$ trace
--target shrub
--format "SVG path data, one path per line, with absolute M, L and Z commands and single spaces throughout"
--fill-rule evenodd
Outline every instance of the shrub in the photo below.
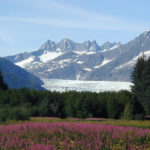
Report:
M 127 120 L 132 120 L 133 118 L 133 108 L 130 102 L 128 102 L 125 106 L 122 117 L 122 119 Z
M 9 113 L 8 115 L 8 110 L 5 108 L 1 108 L 0 111 L 0 122 L 3 122 L 7 120 Z
M 31 109 L 31 116 L 40 116 L 40 110 L 38 106 L 32 106 Z
M 21 121 L 25 120 L 29 120 L 30 114 L 30 113 L 29 109 L 28 109 L 24 107 L 15 107 L 11 109 L 10 112 L 9 119 L 14 120 L 23 120 Z

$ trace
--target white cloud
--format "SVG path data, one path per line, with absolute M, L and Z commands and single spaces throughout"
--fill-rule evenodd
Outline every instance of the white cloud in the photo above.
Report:
M 34 9 L 38 10 L 42 15 L 44 10 L 48 10 L 46 11 L 49 13 L 42 16 L 35 15 L 37 16 L 23 17 L 18 17 L 0 16 L 0 21 L 4 22 L 8 21 L 13 22 L 22 22 L 31 23 L 35 24 L 48 25 L 61 28 L 74 28 L 98 30 L 104 30 L 125 31 L 142 31 L 150 25 L 150 23 L 144 23 L 127 20 L 120 18 L 99 13 L 87 10 L 84 9 L 79 7 L 66 4 L 50 0 L 31 0 L 33 1 L 25 0 L 21 1 L 17 0 L 15 0 L 15 2 L 22 3 L 22 5 L 29 5 Z
M 142 31 L 149 26 L 144 25 L 146 24 L 128 22 L 124 21 L 115 21 L 117 22 L 111 21 L 107 22 L 103 21 L 98 21 L 100 22 L 94 21 L 86 20 L 81 20 L 73 19 L 75 20 L 68 19 L 64 19 L 42 18 L 35 18 L 17 17 L 0 17 L 0 22 L 22 22 L 31 23 L 35 24 L 48 25 L 56 27 L 71 28 L 89 29 L 98 30 L 108 30 L 125 31 Z
M 96 20 L 107 21 L 117 21 L 118 19 L 118 18 L 108 15 L 106 15 L 98 13 L 83 9 L 83 8 L 78 7 L 62 3 L 54 1 L 44 0 L 45 1 L 37 0 L 39 1 L 35 1 L 37 2 L 33 4 L 37 6 L 35 7 L 38 7 L 44 10 L 47 9 L 47 10 L 51 10 L 62 13 L 66 13 L 66 15 L 71 15 L 71 14 L 75 16 L 78 16 L 79 18 L 83 18 Z
M 54 12 L 58 12 L 63 15 L 65 12 L 67 17 L 68 14 L 69 16 L 72 15 L 72 18 L 70 18 L 66 20 L 61 21 L 62 23 L 69 22 L 71 26 L 70 26 L 71 28 L 73 23 L 75 25 L 72 27 L 76 27 L 92 29 L 112 30 L 127 31 L 142 31 L 146 29 L 147 27 L 148 29 L 150 25 L 149 21 L 148 23 L 144 22 L 138 22 L 135 20 L 129 20 L 122 18 L 106 14 L 104 14 L 97 12 L 86 10 L 80 7 L 74 6 L 67 4 L 58 2 L 51 0 L 32 0 L 37 2 L 33 4 L 35 5 L 34 6 L 38 7 L 44 10 L 46 9 L 49 10 L 53 10 Z M 73 18 L 73 17 L 78 18 L 78 20 L 74 19 Z M 59 18 L 58 18 L 59 20 L 61 19 Z M 69 25 L 68 23 L 68 25 L 67 28 Z

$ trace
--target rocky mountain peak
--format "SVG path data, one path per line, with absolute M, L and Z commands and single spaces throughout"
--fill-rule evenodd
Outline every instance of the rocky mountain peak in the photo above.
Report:
M 95 40 L 91 42 L 92 41 L 87 40 L 89 41 L 85 41 L 83 44 L 85 45 L 86 50 L 91 51 L 96 51 L 100 50 L 100 48 L 96 42 Z
M 146 34 L 144 35 L 149 34 L 150 34 L 150 30 L 147 30 L 142 34 Z
M 60 52 L 75 51 L 100 51 L 106 49 L 110 49 L 116 46 L 120 46 L 121 44 L 121 42 L 116 42 L 112 43 L 108 42 L 105 43 L 101 46 L 99 46 L 95 40 L 92 41 L 88 40 L 82 43 L 77 43 L 73 41 L 68 38 L 66 38 L 62 39 L 59 43 L 56 43 L 50 40 L 46 41 L 40 48 L 39 50 L 54 51 Z
M 91 46 L 90 50 L 92 50 L 97 51 L 98 49 L 98 51 L 102 49 L 98 46 L 98 45 L 96 41 L 95 40 L 91 42 Z
M 98 45 L 95 39 L 94 41 L 93 39 L 92 43 L 96 45 Z
M 67 43 L 72 43 L 72 39 L 71 41 L 69 38 L 65 38 L 60 42 Z
M 88 39 L 88 41 L 86 41 L 82 44 L 85 45 L 85 48 L 88 49 L 91 47 L 91 43 Z
M 63 51 L 73 50 L 74 48 L 74 42 L 67 38 L 66 38 L 62 40 L 57 44 L 57 48 L 61 49 Z
M 40 48 L 39 50 L 53 50 L 57 47 L 56 46 L 55 42 L 51 41 L 52 40 L 47 40 Z
M 150 30 L 147 30 L 141 34 L 136 38 L 130 42 L 132 44 L 136 46 L 137 47 L 141 48 L 142 51 L 149 50 L 150 44 Z
M 150 30 L 146 30 L 146 31 L 139 35 L 139 37 L 136 37 L 141 39 L 144 40 L 148 38 L 150 38 Z
M 111 43 L 107 41 L 108 42 L 105 42 L 101 47 L 101 49 L 104 49 L 102 50 L 106 49 L 110 49 L 116 46 L 120 46 L 121 44 L 121 42 L 115 42 Z

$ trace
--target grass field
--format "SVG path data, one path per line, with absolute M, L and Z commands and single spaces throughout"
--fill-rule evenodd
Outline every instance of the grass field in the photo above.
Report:
M 31 117 L 29 121 L 21 121 L 9 120 L 3 123 L 1 123 L 2 125 L 13 124 L 29 122 L 40 123 L 44 122 L 46 123 L 63 122 L 82 123 L 86 123 L 103 124 L 110 125 L 125 126 L 129 126 L 141 128 L 149 128 L 150 130 L 150 120 L 141 121 L 137 120 L 130 120 L 132 121 L 124 120 L 117 120 L 101 118 L 85 118 L 87 119 L 71 118 L 63 119 L 52 117 Z
M 35 117 L 27 121 L 8 121 L 0 125 L 0 150 L 150 150 L 150 128 L 150 121 L 130 121 L 116 120 L 112 120 L 97 118 L 92 118 L 94 119 L 89 118 L 85 119 L 73 118 L 64 119 L 43 117 Z

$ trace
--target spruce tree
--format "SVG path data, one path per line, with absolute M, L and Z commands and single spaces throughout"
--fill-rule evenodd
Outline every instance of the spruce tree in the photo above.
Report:
M 0 90 L 7 90 L 8 88 L 7 84 L 5 83 L 4 82 L 1 70 L 0 71 Z
M 126 104 L 123 112 L 122 119 L 129 120 L 135 119 L 136 121 L 136 119 L 139 120 L 143 119 L 144 113 L 144 109 L 140 102 L 138 101 L 136 97 L 133 96 L 131 100 L 128 102 Z
M 143 74 L 144 76 L 144 72 L 146 65 L 146 61 L 144 57 L 144 54 L 143 57 L 140 57 L 137 62 L 132 73 L 131 78 L 133 84 L 132 89 L 133 94 L 137 97 L 139 101 L 142 101 L 143 99 L 144 88 L 143 83 L 144 78 Z
M 132 76 L 132 82 L 134 85 L 132 87 L 132 91 L 135 96 L 136 96 L 138 101 L 142 104 L 147 115 L 150 115 L 150 57 L 147 61 L 144 56 L 143 54 L 143 57 L 139 58 L 135 67 L 134 68 L 133 72 L 131 78 Z
M 150 58 L 146 61 L 145 66 L 143 70 L 142 86 L 143 90 L 142 97 L 142 102 L 144 107 L 147 114 L 150 114 Z
M 132 120 L 133 118 L 133 108 L 130 102 L 128 102 L 125 106 L 122 117 L 122 119 L 127 120 Z

